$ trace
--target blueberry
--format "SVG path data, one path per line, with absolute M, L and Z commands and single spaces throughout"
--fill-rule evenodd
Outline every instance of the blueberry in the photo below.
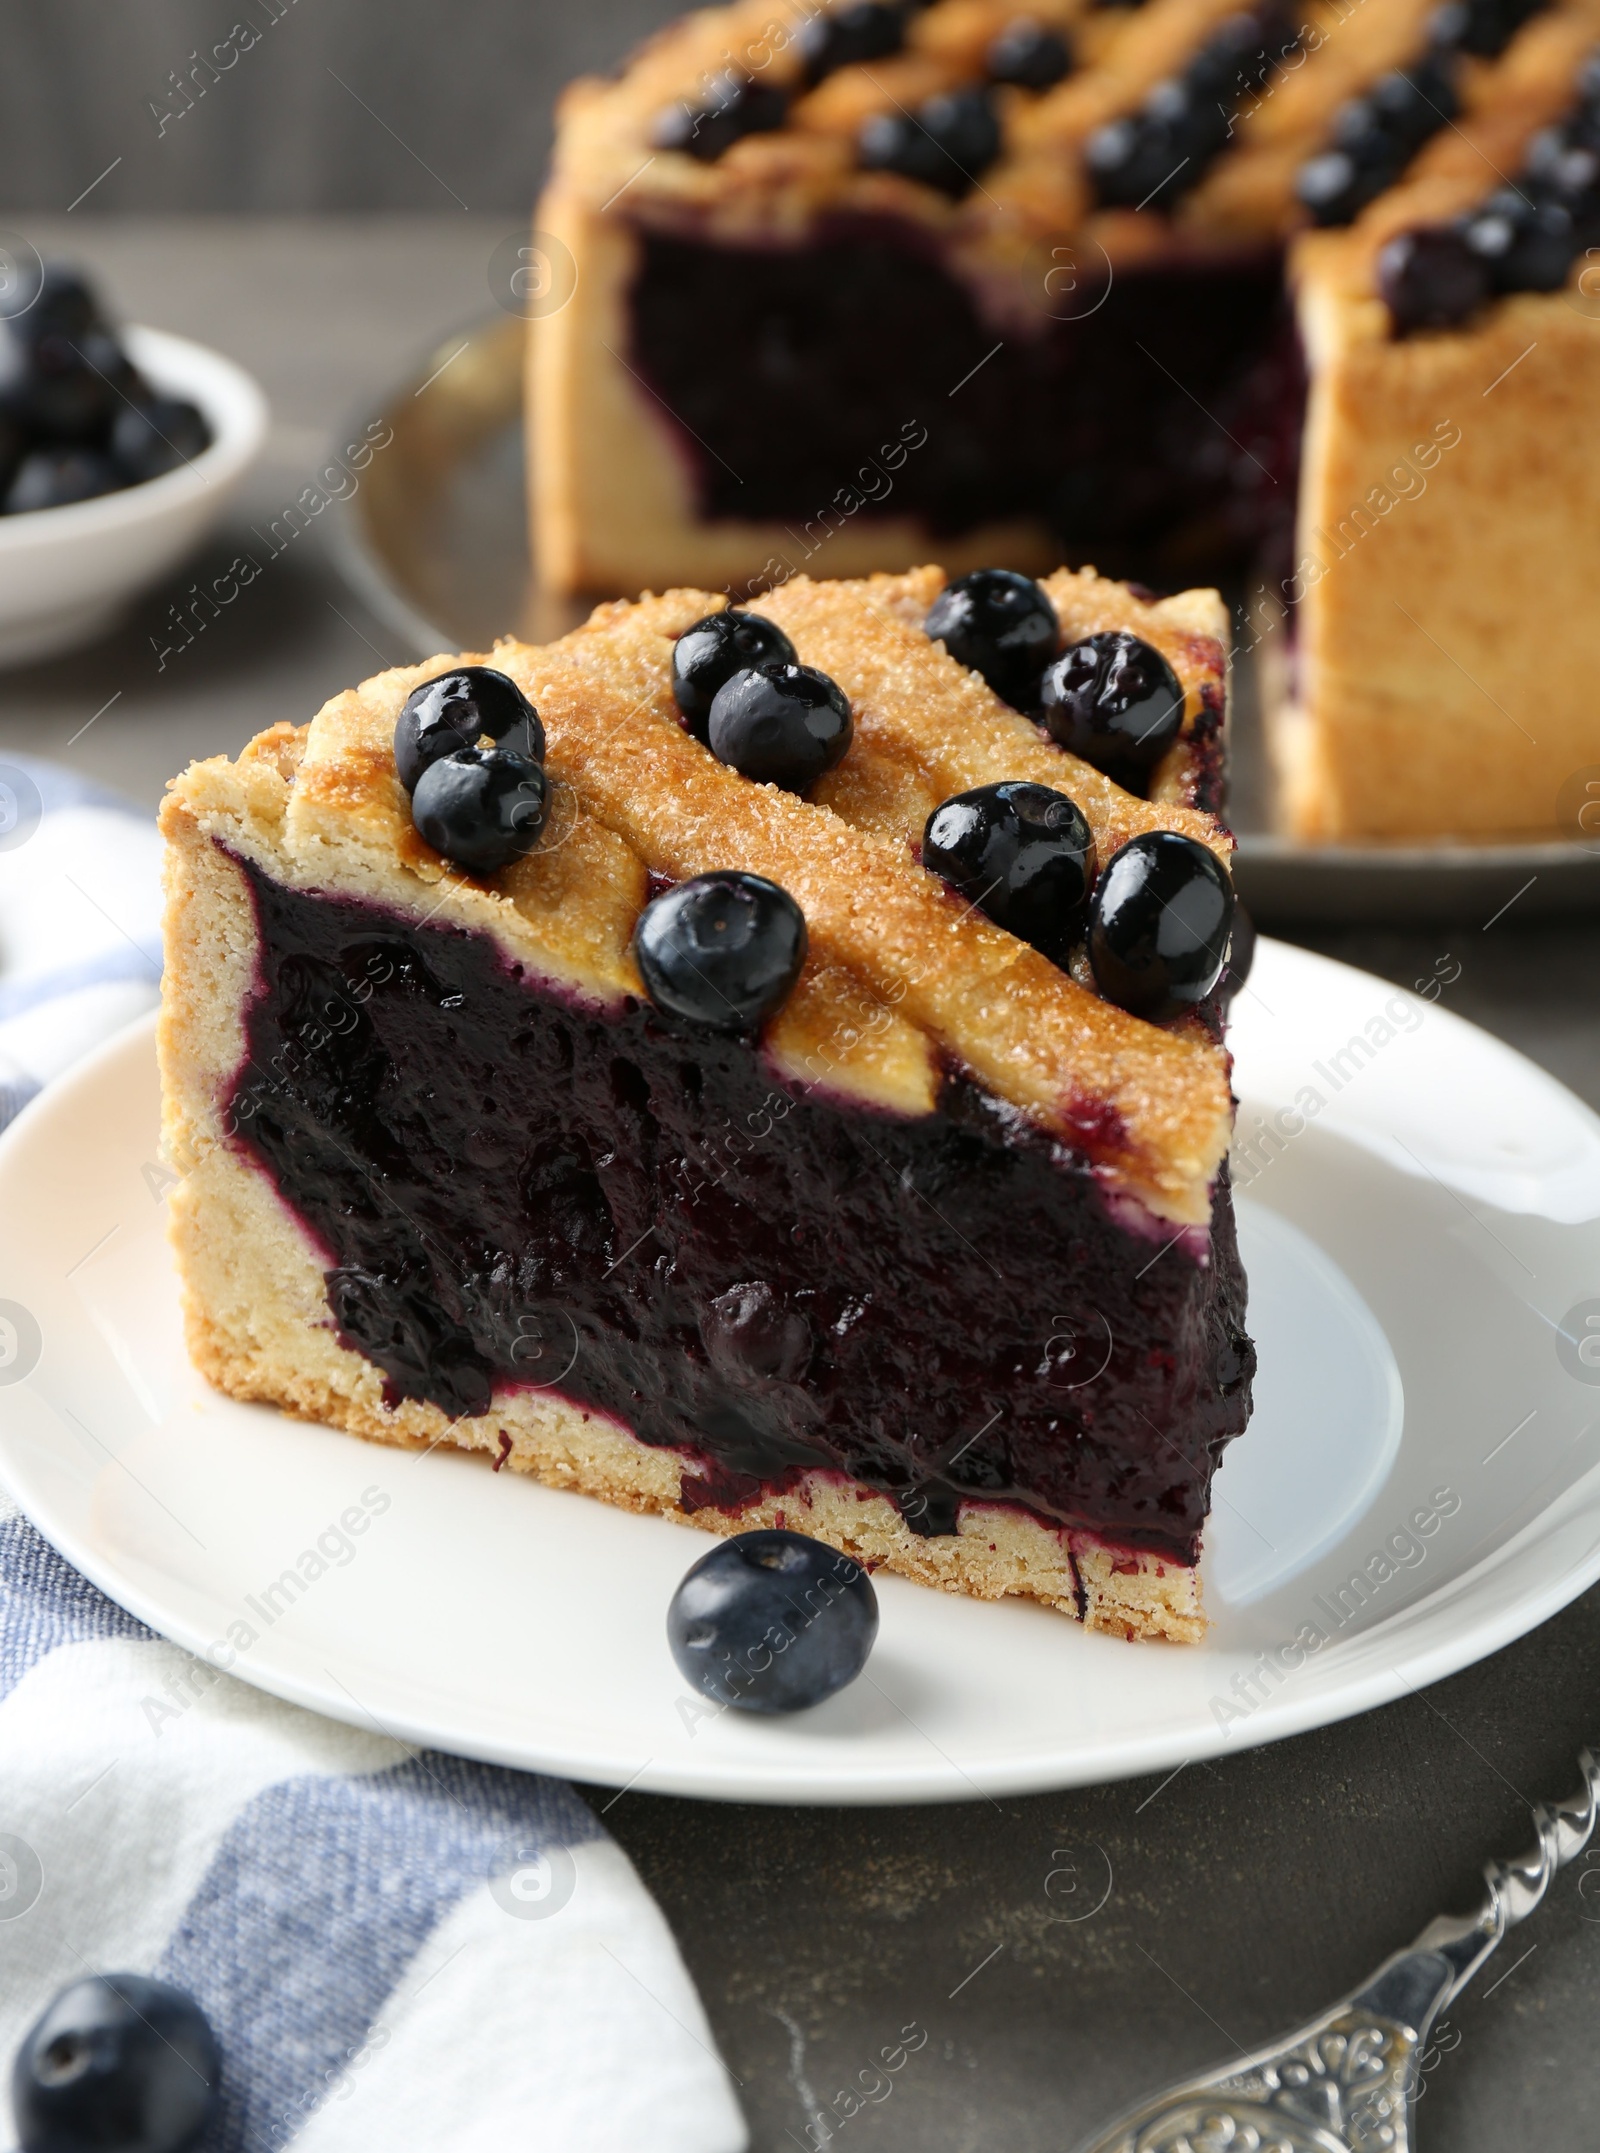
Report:
M 639 918 L 633 938 L 634 955 L 651 1001 L 661 1011 L 728 1034 L 753 1033 L 785 1001 L 799 975 L 808 950 L 804 915 L 789 893 L 759 875 L 730 870 L 708 873 L 681 884 L 650 901 Z
M 968 192 L 978 177 L 999 158 L 1002 142 L 1000 126 L 986 89 L 968 88 L 931 97 L 913 113 L 898 111 L 876 115 L 865 122 L 857 138 L 858 159 L 863 168 L 890 171 L 938 189 L 957 199 Z
M 716 758 L 756 782 L 768 782 L 801 794 L 841 759 L 850 744 L 853 728 L 850 700 L 836 682 L 819 671 L 802 665 L 774 664 L 734 674 L 715 695 L 710 712 L 707 742 Z
M 695 1689 L 734 1709 L 772 1715 L 807 1709 L 840 1691 L 862 1672 L 879 1629 L 876 1596 L 866 1571 L 848 1556 L 804 1535 L 776 1529 L 750 1531 L 721 1542 L 687 1572 L 670 1602 L 667 1621 L 668 1642 L 678 1668 Z
M 1046 670 L 1041 685 L 1041 718 L 1056 744 L 1125 782 L 1145 779 L 1180 734 L 1184 711 L 1184 690 L 1167 659 L 1151 645 L 1125 631 L 1101 631 L 1072 646 Z
M 1579 241 L 1570 209 L 1561 202 L 1539 199 L 1529 200 L 1506 188 L 1463 223 L 1465 243 L 1484 264 L 1497 291 L 1555 291 L 1565 284 Z
M 1324 226 L 1342 226 L 1351 223 L 1362 208 L 1386 188 L 1392 178 L 1386 164 L 1361 161 L 1350 149 L 1334 148 L 1317 154 L 1300 166 L 1295 179 L 1295 195 L 1317 224 Z
M 1097 864 L 1094 838 L 1082 810 L 1069 797 L 1041 784 L 1008 781 L 981 787 L 945 800 L 929 817 L 923 834 L 922 865 L 939 875 L 1001 927 L 1061 964 L 1080 937 Z
M 428 765 L 463 748 L 475 747 L 483 735 L 538 764 L 545 758 L 545 735 L 537 712 L 514 681 L 496 669 L 471 665 L 435 677 L 413 690 L 406 700 L 395 728 L 394 745 L 397 770 L 408 791 L 413 791 Z
M 185 2153 L 197 2143 L 216 2109 L 221 2073 L 220 2052 L 209 2022 L 194 1999 L 179 1988 L 131 1973 L 82 1978 L 61 1991 L 26 2035 L 14 2062 L 11 2087 L 14 2123 L 23 2153 Z
M 1112 854 L 1099 879 L 1091 904 L 1088 951 L 1097 986 L 1106 999 L 1150 1021 L 1162 1022 L 1204 1000 L 1217 986 L 1227 961 L 1235 904 L 1230 877 L 1208 847 L 1171 831 L 1153 831 L 1134 837 Z
M 49 438 L 75 441 L 103 437 L 121 397 L 149 393 L 108 331 L 94 329 L 76 336 L 49 327 L 32 312 L 0 320 L 0 411 Z
M 1000 568 L 973 571 L 951 583 L 934 602 L 923 626 L 930 639 L 943 642 L 950 656 L 981 674 L 995 692 L 1019 708 L 1031 708 L 1036 701 L 1040 674 L 1058 646 L 1059 626 L 1054 609 L 1042 588 L 1029 577 Z
M 1447 4 L 1436 10 L 1428 25 L 1430 38 L 1436 47 L 1463 51 L 1482 58 L 1497 58 L 1522 24 L 1543 4 L 1543 0 L 1447 0 Z
M 23 455 L 0 506 L 0 513 L 17 514 L 64 506 L 94 498 L 117 490 L 121 482 L 109 460 L 97 451 L 75 447 L 38 447 Z
M 73 265 L 49 261 L 40 269 L 29 263 L 0 302 L 0 314 L 17 319 L 28 317 L 30 335 L 53 333 L 77 339 L 96 331 L 109 331 L 111 326 L 87 277 Z
M 846 0 L 846 4 L 810 16 L 800 29 L 796 42 L 808 83 L 814 85 L 839 68 L 884 58 L 900 51 L 905 35 L 905 9 L 879 0 Z
M 1253 921 L 1243 905 L 1235 901 L 1227 962 L 1220 984 L 1220 993 L 1225 1003 L 1229 1003 L 1248 981 L 1253 964 L 1257 940 Z
M 672 665 L 672 691 L 687 730 L 703 743 L 707 741 L 710 709 L 717 692 L 737 672 L 772 664 L 792 665 L 798 661 L 795 647 L 783 631 L 763 616 L 730 608 L 697 621 L 675 641 Z
M 419 834 L 438 851 L 473 875 L 490 876 L 533 850 L 545 825 L 549 795 L 542 765 L 522 754 L 499 746 L 488 750 L 463 747 L 428 764 L 417 779 L 412 798 L 412 817 Z
M 186 400 L 157 396 L 121 406 L 111 425 L 110 448 L 112 459 L 126 483 L 136 484 L 154 479 L 193 461 L 211 445 L 210 429 L 198 407 Z
M 990 44 L 985 59 L 990 80 L 1042 93 L 1072 72 L 1073 50 L 1064 34 L 1027 17 L 1009 24 Z
M 1404 336 L 1420 328 L 1455 327 L 1467 319 L 1490 297 L 1491 283 L 1488 266 L 1472 249 L 1461 229 L 1438 225 L 1398 233 L 1380 249 L 1377 267 L 1379 292 L 1390 311 L 1397 334 Z
M 677 150 L 706 163 L 718 160 L 734 142 L 746 135 L 781 129 L 788 114 L 788 99 L 784 90 L 729 71 L 714 78 L 701 102 L 674 106 L 658 117 L 652 133 L 652 146 L 659 150 Z

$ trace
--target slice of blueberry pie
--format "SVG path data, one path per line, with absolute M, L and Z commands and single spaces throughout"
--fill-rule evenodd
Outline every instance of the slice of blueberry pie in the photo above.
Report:
M 693 589 L 604 607 L 565 640 L 389 672 L 175 781 L 165 807 L 169 902 L 161 1051 L 176 1238 L 195 1362 L 222 1389 L 402 1445 L 454 1442 L 562 1487 L 721 1530 L 796 1529 L 924 1582 L 985 1597 L 1026 1593 L 1113 1633 L 1192 1640 L 1203 1630 L 1196 1566 L 1215 1463 L 1248 1417 L 1253 1363 L 1225 1164 L 1233 1111 L 1220 1023 L 1233 921 L 1228 835 L 1212 817 L 1220 777 L 1224 617 L 1214 593 L 1148 602 L 1098 577 L 919 571 L 857 583 L 792 582 L 757 614 Z
M 576 83 L 565 98 L 534 247 L 549 272 L 529 340 L 534 554 L 555 588 L 599 594 L 692 581 L 754 597 L 795 574 L 855 576 L 939 556 L 955 571 L 997 560 L 1035 572 L 1064 557 L 1153 584 L 1246 583 L 1266 633 L 1287 819 L 1302 837 L 1555 830 L 1563 779 L 1600 758 L 1587 617 L 1600 566 L 1600 449 L 1585 417 L 1600 391 L 1600 7 L 1587 0 L 853 0 L 800 7 L 742 0 L 684 17 L 609 79 Z

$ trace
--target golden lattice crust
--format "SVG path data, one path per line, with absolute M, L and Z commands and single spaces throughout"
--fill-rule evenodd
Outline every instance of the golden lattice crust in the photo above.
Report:
M 1228 1056 L 1194 1027 L 1167 1031 L 1117 1009 L 953 896 L 914 860 L 910 842 L 943 791 L 1004 775 L 1041 777 L 1078 796 L 1105 853 L 1138 829 L 1180 828 L 1230 857 L 1227 833 L 1193 808 L 1137 800 L 1050 746 L 907 619 L 938 592 L 938 570 L 910 580 L 791 585 L 771 601 L 806 662 L 827 663 L 853 695 L 862 745 L 833 776 L 831 797 L 810 802 L 739 777 L 682 730 L 669 689 L 672 645 L 684 628 L 725 601 L 696 590 L 599 607 L 587 624 L 550 647 L 500 643 L 491 659 L 521 684 L 543 715 L 557 803 L 541 849 L 489 883 L 459 875 L 417 835 L 393 762 L 392 729 L 406 694 L 456 659 L 385 673 L 325 705 L 302 741 L 274 728 L 238 760 L 197 763 L 175 783 L 168 807 L 291 884 L 370 897 L 398 909 L 488 932 L 531 970 L 603 1005 L 642 992 L 629 947 L 651 870 L 679 880 L 717 868 L 743 868 L 779 882 L 803 907 L 811 941 L 806 973 L 764 1041 L 779 1071 L 814 1082 L 822 1052 L 830 1085 L 895 1112 L 931 1111 L 941 1066 L 953 1065 L 1089 1158 L 1108 1191 L 1178 1224 L 1203 1228 L 1232 1125 Z M 1154 629 L 1186 670 L 1192 701 L 1221 664 L 1221 644 L 1193 629 L 1223 626 L 1215 599 L 1193 593 L 1165 613 L 1122 593 L 1123 617 Z M 1117 614 L 1116 587 L 1080 577 L 1056 585 L 1099 622 Z M 865 998 L 885 1019 L 859 1033 L 839 1016 Z
M 1173 247 L 1284 237 L 1305 222 L 1292 191 L 1298 166 L 1323 145 L 1338 105 L 1422 53 L 1434 0 L 1305 0 L 1289 12 L 1304 29 L 1301 49 L 1276 70 L 1265 93 L 1242 100 L 1228 148 L 1171 214 L 1097 209 L 1084 174 L 1083 147 L 1095 127 L 1134 110 L 1158 80 L 1178 71 L 1240 0 L 1147 0 L 1143 7 L 1091 9 L 1077 0 L 940 0 L 913 17 L 902 54 L 838 71 L 804 92 L 793 34 L 809 13 L 770 0 L 741 0 L 685 16 L 639 50 L 616 79 L 581 79 L 560 104 L 554 188 L 627 219 L 730 239 L 799 235 L 823 213 L 898 217 L 940 234 L 971 266 L 1032 271 L 1040 242 L 1077 231 L 1120 266 Z M 996 94 L 1005 151 L 969 196 L 955 203 L 901 176 L 857 168 L 854 139 L 865 119 L 980 78 L 986 45 L 1020 13 L 1069 31 L 1081 64 L 1042 97 L 1001 88 Z M 1567 0 L 1526 24 L 1496 61 L 1462 58 L 1460 88 L 1467 129 L 1485 115 L 1515 132 L 1517 108 L 1554 78 L 1569 84 L 1575 60 L 1600 31 L 1597 0 Z M 712 163 L 653 147 L 657 119 L 729 67 L 797 94 L 784 129 L 745 137 Z

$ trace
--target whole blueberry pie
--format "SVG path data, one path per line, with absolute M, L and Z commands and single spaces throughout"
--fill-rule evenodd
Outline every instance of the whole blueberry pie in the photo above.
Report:
M 1556 830 L 1563 781 L 1600 758 L 1589 619 L 1600 570 L 1600 435 L 1600 15 L 1590 0 L 845 0 L 795 10 L 743 0 L 687 15 L 607 80 L 575 84 L 561 106 L 552 176 L 536 219 L 549 299 L 533 308 L 530 402 L 535 550 L 555 586 L 599 595 L 693 581 L 750 596 L 794 574 L 855 576 L 938 556 L 955 572 L 997 561 L 1032 573 L 1065 558 L 1165 589 L 1212 580 L 1247 598 L 1286 824 L 1303 839 Z
M 1233 1119 L 1222 1005 L 1241 964 L 1220 786 L 1226 613 L 1212 591 L 1154 601 L 1093 575 L 923 569 L 851 583 L 794 579 L 750 609 L 695 589 L 606 606 L 567 638 L 389 672 L 175 780 L 164 809 L 169 899 L 161 1053 L 175 1233 L 195 1362 L 221 1389 L 404 1446 L 450 1442 L 564 1488 L 725 1533 L 783 1529 L 950 1591 L 1030 1595 L 1111 1633 L 1192 1641 L 1203 1629 L 1196 1566 L 1215 1464 L 1249 1417 L 1253 1360 L 1225 1161 Z

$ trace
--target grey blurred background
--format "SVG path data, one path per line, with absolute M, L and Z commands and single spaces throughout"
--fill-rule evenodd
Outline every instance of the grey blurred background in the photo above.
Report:
M 546 165 L 553 99 L 574 74 L 612 69 L 638 39 L 681 10 L 680 0 L 0 0 L 0 208 L 28 212 L 247 212 L 387 211 L 481 215 L 525 212 Z M 178 94 L 178 77 L 189 82 L 191 103 Z

